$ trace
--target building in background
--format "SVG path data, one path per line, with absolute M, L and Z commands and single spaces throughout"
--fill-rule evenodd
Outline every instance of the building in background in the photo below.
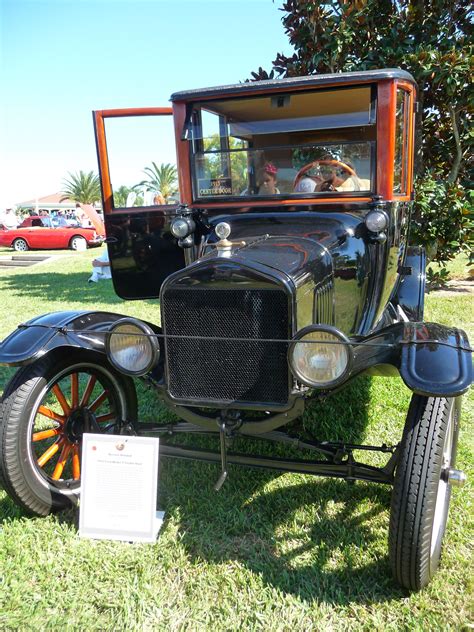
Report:
M 69 213 L 74 214 L 76 207 L 76 203 L 74 200 L 66 199 L 61 202 L 60 200 L 65 196 L 59 192 L 38 198 L 17 203 L 16 207 L 19 212 L 23 214 L 33 211 L 36 214 L 40 214 L 40 211 L 46 211 L 49 213 L 56 211 L 62 211 L 65 213 Z M 102 211 L 100 205 L 96 205 L 95 208 L 98 212 Z

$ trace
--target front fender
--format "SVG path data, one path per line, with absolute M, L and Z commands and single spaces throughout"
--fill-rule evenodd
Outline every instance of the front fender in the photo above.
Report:
M 411 322 L 404 322 L 391 325 L 371 336 L 355 343 L 354 350 L 355 357 L 354 372 L 360 372 L 372 367 L 371 374 L 387 375 L 391 373 L 385 369 L 390 366 L 397 369 L 406 386 L 416 393 L 427 396 L 435 396 L 456 397 L 466 392 L 472 381 L 472 353 L 467 336 L 464 331 L 435 323 Z
M 419 322 L 423 320 L 426 277 L 426 256 L 424 248 L 418 246 L 408 247 L 403 269 L 401 270 L 399 286 L 395 295 L 391 301 L 395 308 L 400 307 L 411 322 Z
M 0 343 L 0 365 L 21 366 L 32 362 L 54 349 L 61 347 L 73 347 L 105 352 L 105 335 L 111 324 L 124 316 L 115 313 L 91 311 L 65 311 L 63 312 L 55 312 L 36 317 L 21 325 Z

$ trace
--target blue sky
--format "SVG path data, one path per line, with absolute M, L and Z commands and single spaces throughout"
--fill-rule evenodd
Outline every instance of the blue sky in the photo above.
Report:
M 91 112 L 95 109 L 168 105 L 169 95 L 175 91 L 242 81 L 261 65 L 268 69 L 277 52 L 291 53 L 291 47 L 282 27 L 280 1 L 200 0 L 0 0 L 0 67 L 1 87 L 0 110 L 0 209 L 18 202 L 59 191 L 68 172 L 97 169 Z

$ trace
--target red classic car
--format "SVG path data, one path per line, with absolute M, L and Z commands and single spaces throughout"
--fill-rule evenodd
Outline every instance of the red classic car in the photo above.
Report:
M 51 217 L 29 216 L 15 229 L 6 229 L 0 230 L 0 246 L 11 247 L 17 251 L 26 251 L 30 249 L 61 249 L 70 248 L 74 250 L 81 250 L 87 247 L 98 246 L 103 243 L 104 237 L 98 235 L 95 229 L 69 225 L 63 217 Z

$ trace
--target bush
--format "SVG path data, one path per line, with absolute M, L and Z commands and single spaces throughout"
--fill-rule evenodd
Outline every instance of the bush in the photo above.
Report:
M 468 251 L 472 258 L 473 246 L 474 225 L 472 207 L 472 192 L 466 192 L 460 184 L 450 184 L 435 178 L 429 173 L 422 177 L 417 177 L 415 184 L 415 202 L 412 220 L 410 241 L 425 246 L 429 260 L 443 263 L 453 259 L 462 250 Z

